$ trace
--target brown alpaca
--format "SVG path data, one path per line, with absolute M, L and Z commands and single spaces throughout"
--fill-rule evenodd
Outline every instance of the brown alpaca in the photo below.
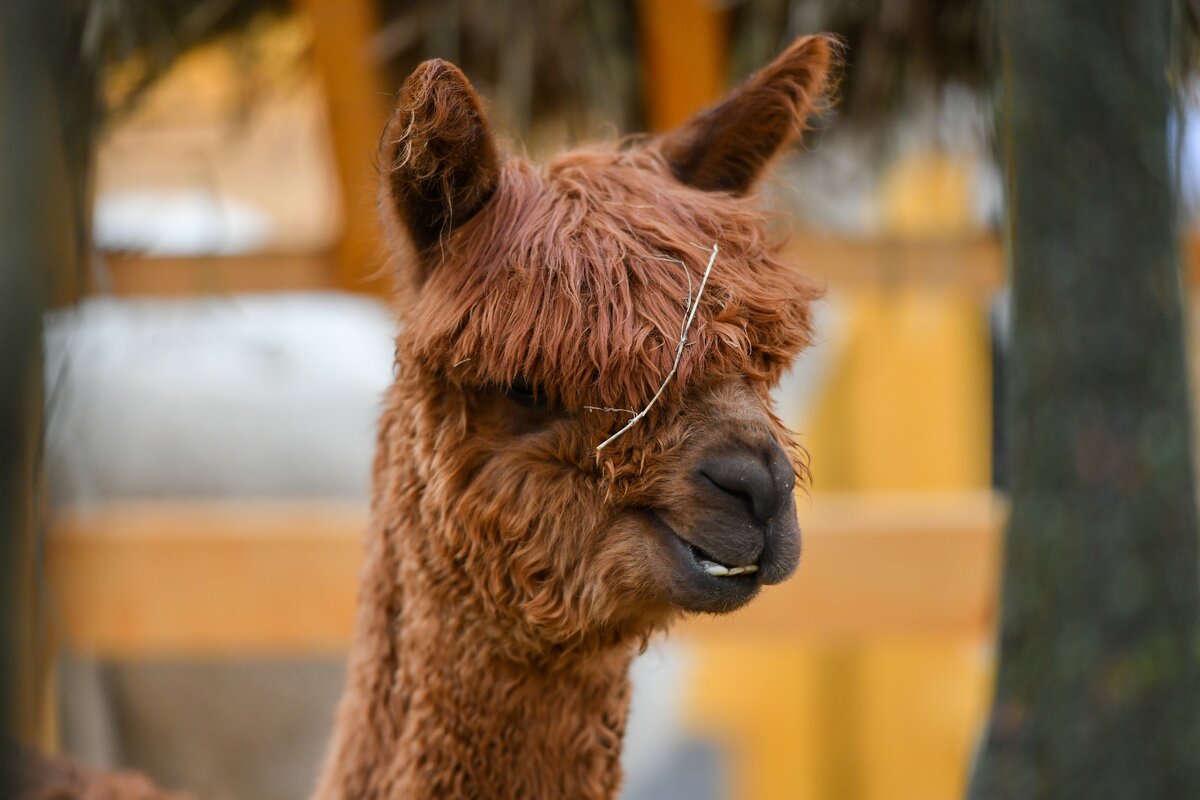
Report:
M 396 244 L 403 331 L 397 339 L 396 376 L 380 423 L 368 551 L 345 696 L 317 796 L 323 800 L 375 798 L 612 798 L 621 783 L 619 756 L 629 697 L 627 666 L 648 637 L 682 612 L 728 612 L 794 572 L 801 550 L 792 489 L 804 466 L 770 405 L 769 390 L 811 336 L 809 305 L 816 290 L 776 259 L 760 212 L 744 198 L 772 158 L 799 133 L 825 92 L 832 46 L 826 37 L 803 38 L 721 103 L 663 137 L 564 154 L 541 168 L 499 151 L 477 94 L 456 66 L 437 60 L 424 63 L 407 79 L 383 139 L 381 206 Z M 671 375 L 651 413 L 601 451 L 596 448 L 649 401 Z M 690 297 L 698 306 L 677 371 L 671 374 Z M 714 245 L 719 247 L 703 294 L 698 291 Z

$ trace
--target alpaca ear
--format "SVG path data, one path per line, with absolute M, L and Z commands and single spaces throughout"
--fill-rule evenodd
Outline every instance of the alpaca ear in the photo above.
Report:
M 438 58 L 420 64 L 403 84 L 394 112 L 384 132 L 380 158 L 384 181 L 383 202 L 392 209 L 421 251 L 477 213 L 489 200 L 499 181 L 500 155 L 479 97 L 462 72 L 454 65 Z
M 820 109 L 828 89 L 829 76 L 837 42 L 829 36 L 807 36 L 797 40 L 769 65 L 755 73 L 718 105 L 701 112 L 661 138 L 656 144 L 676 178 L 683 183 L 698 189 L 743 194 L 751 189 L 772 159 L 804 131 L 809 116 Z

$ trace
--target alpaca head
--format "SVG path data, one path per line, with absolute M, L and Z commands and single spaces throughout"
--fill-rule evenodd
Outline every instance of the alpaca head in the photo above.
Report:
M 540 167 L 500 151 L 479 99 L 459 69 L 443 61 L 424 62 L 406 81 L 382 142 L 383 214 L 396 242 L 403 330 L 398 340 L 397 393 L 406 441 L 392 458 L 406 461 L 421 531 L 398 551 L 420 561 L 422 578 L 432 590 L 470 598 L 531 647 L 642 637 L 679 611 L 726 612 L 747 603 L 763 585 L 780 582 L 795 571 L 801 550 L 792 489 L 805 471 L 798 449 L 773 412 L 768 392 L 811 337 L 813 287 L 777 260 L 760 212 L 746 197 L 774 156 L 796 137 L 824 94 L 831 55 L 829 39 L 803 38 L 723 101 L 668 134 L 611 147 L 571 151 Z M 603 449 L 597 448 L 658 393 L 666 385 L 648 414 Z M 696 311 L 676 365 L 676 353 L 691 306 Z

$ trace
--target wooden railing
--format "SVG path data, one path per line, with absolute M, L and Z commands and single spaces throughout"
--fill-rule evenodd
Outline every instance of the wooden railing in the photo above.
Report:
M 48 576 L 67 647 L 82 653 L 121 658 L 339 651 L 349 643 L 365 515 L 364 507 L 338 503 L 147 501 L 66 510 L 57 516 L 48 543 Z M 987 494 L 914 497 L 801 497 L 805 555 L 798 577 L 768 591 L 745 610 L 728 617 L 688 620 L 685 635 L 713 639 L 768 636 L 845 639 L 907 634 L 955 636 L 984 634 L 992 621 L 1000 504 Z
M 997 237 L 980 235 L 957 239 L 855 239 L 800 230 L 785 247 L 785 259 L 807 275 L 830 286 L 926 286 L 955 288 L 986 295 L 1000 288 L 1005 282 L 1004 253 Z M 328 289 L 339 288 L 335 259 L 329 254 L 279 254 L 252 254 L 241 257 L 178 257 L 156 258 L 111 254 L 106 259 L 111 291 L 118 296 L 178 296 Z M 1187 238 L 1180 249 L 1185 278 L 1194 288 L 1200 286 L 1200 236 Z

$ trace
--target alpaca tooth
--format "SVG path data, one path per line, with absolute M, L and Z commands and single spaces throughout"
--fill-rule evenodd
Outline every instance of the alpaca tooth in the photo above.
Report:
M 707 561 L 703 561 L 701 564 L 706 573 L 713 576 L 724 576 L 729 574 L 729 570 L 722 565 Z
M 751 564 L 741 568 L 744 574 L 749 574 L 758 571 L 759 567 L 755 564 Z
M 746 571 L 746 567 L 738 566 L 730 568 L 729 567 L 728 574 L 732 576 L 735 575 L 741 575 Z

